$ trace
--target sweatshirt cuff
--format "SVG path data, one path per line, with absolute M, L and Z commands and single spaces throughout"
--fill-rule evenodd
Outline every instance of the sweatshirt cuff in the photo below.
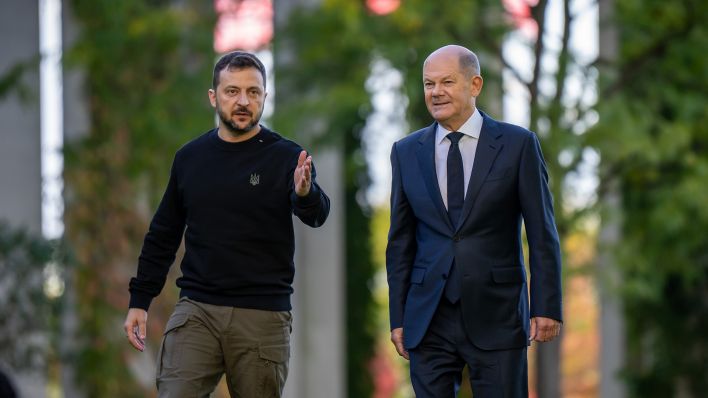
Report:
M 316 184 L 312 183 L 309 191 L 307 195 L 302 197 L 298 195 L 293 191 L 292 193 L 293 197 L 294 206 L 300 208 L 305 208 L 317 205 L 320 200 L 320 191 Z
M 149 295 L 138 292 L 131 292 L 129 308 L 139 308 L 147 311 L 150 305 L 153 298 Z

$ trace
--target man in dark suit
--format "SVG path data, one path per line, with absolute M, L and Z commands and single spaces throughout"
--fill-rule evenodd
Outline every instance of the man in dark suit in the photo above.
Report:
M 468 364 L 472 389 L 476 398 L 503 397 L 524 397 L 528 396 L 526 348 L 531 341 L 548 342 L 559 334 L 562 321 L 560 251 L 546 169 L 538 140 L 535 134 L 523 128 L 494 120 L 476 108 L 476 97 L 480 94 L 483 84 L 477 55 L 463 47 L 450 44 L 435 51 L 423 63 L 423 80 L 426 106 L 436 122 L 394 143 L 391 155 L 392 171 L 391 222 L 386 256 L 390 304 L 391 338 L 399 354 L 410 360 L 411 382 L 418 398 L 454 397 L 459 389 L 463 367 Z M 527 288 L 521 238 L 522 218 L 525 226 L 529 248 L 530 289 Z

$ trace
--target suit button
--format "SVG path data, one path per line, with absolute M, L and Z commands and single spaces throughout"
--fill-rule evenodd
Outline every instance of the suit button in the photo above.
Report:
M 453 238 L 453 239 L 455 242 L 459 242 L 461 239 L 462 238 L 458 235 L 455 235 Z
M 449 276 L 445 273 L 444 274 L 443 272 L 442 277 L 445 281 L 448 277 Z

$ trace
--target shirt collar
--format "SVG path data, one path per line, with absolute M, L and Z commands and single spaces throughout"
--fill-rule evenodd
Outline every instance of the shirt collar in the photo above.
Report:
M 476 139 L 479 139 L 480 134 L 483 121 L 483 119 L 479 111 L 475 108 L 473 113 L 461 127 L 457 131 L 461 132 L 466 135 Z M 438 123 L 436 133 L 436 143 L 440 144 L 451 131 L 447 130 Z

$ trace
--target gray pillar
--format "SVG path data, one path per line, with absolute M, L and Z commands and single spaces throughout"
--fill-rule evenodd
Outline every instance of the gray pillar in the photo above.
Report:
M 617 267 L 612 251 L 621 239 L 621 195 L 617 180 L 602 182 L 608 186 L 605 195 L 601 198 L 603 206 L 602 225 L 599 237 L 599 253 L 598 258 L 600 309 L 600 334 L 601 346 L 599 358 L 600 374 L 600 398 L 621 398 L 627 396 L 625 385 L 619 378 L 619 373 L 625 364 L 625 333 L 622 303 L 617 291 L 621 283 L 621 275 Z M 614 19 L 614 0 L 599 0 L 599 49 L 600 65 L 611 65 L 601 70 L 601 76 L 604 81 L 616 78 L 616 71 L 613 66 L 617 60 L 618 50 L 618 33 Z
M 550 398 L 553 397 L 561 397 L 561 377 L 559 361 L 561 357 L 561 351 L 562 337 L 559 337 L 550 342 L 540 343 L 535 343 L 537 351 L 536 360 L 536 369 L 537 375 L 536 379 L 537 385 L 537 396 Z
M 16 67 L 21 67 L 22 73 L 18 88 L 0 94 L 0 165 L 0 219 L 15 227 L 27 228 L 32 233 L 40 234 L 41 229 L 40 109 L 39 104 L 39 56 L 38 3 L 33 1 L 17 0 L 3 0 L 0 5 L 0 78 L 4 79 Z
M 625 333 L 622 303 L 618 293 L 618 289 L 621 283 L 621 277 L 612 253 L 620 239 L 620 196 L 618 186 L 613 181 L 603 199 L 604 208 L 602 219 L 602 226 L 599 237 L 598 278 L 600 305 L 600 353 L 599 357 L 600 375 L 600 398 L 621 398 L 627 396 L 625 386 L 618 376 L 625 364 Z
M 41 165 L 39 87 L 39 17 L 38 2 L 22 0 L 3 0 L 0 5 L 0 80 L 8 77 L 16 67 L 21 67 L 21 77 L 13 89 L 0 93 L 0 220 L 14 227 L 25 229 L 36 235 L 41 235 Z M 22 397 L 44 397 L 46 393 L 46 368 L 20 370 L 9 369 L 10 376 Z M 30 336 L 16 336 L 17 340 Z

